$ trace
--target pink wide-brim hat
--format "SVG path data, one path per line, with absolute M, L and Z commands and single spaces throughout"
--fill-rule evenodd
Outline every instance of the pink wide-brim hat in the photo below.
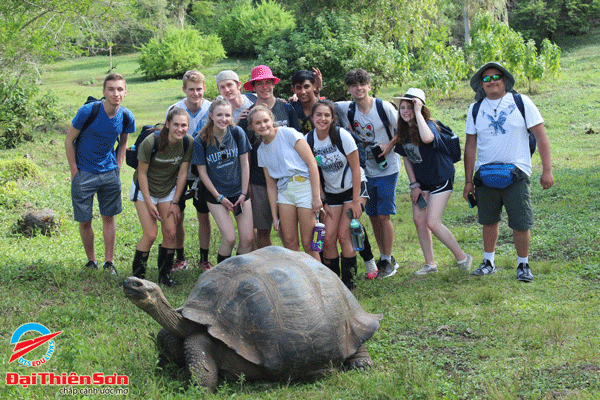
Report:
M 270 68 L 264 65 L 258 65 L 252 69 L 250 81 L 246 82 L 243 86 L 245 90 L 249 91 L 253 91 L 253 82 L 261 80 L 270 79 L 274 80 L 273 81 L 275 85 L 281 80 L 274 76 Z

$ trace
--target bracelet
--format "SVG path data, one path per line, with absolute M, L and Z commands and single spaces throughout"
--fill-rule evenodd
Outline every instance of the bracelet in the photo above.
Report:
M 247 200 L 248 196 L 247 193 L 241 193 L 241 195 L 243 195 Z
M 409 187 L 412 191 L 412 189 L 419 188 L 421 186 L 419 182 L 415 181 L 416 182 L 413 182 L 409 184 Z
M 221 203 L 221 202 L 224 197 L 224 196 L 222 193 L 219 198 L 217 200 L 216 199 L 217 203 Z
M 173 199 L 172 201 L 171 199 L 171 204 L 178 204 L 179 203 L 179 199 L 177 200 Z

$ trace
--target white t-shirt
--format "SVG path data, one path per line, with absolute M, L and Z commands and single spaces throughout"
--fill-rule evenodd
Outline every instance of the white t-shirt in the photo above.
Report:
M 398 154 L 392 151 L 386 158 L 388 163 L 388 167 L 384 169 L 379 168 L 374 158 L 371 148 L 375 145 L 386 145 L 390 140 L 385 127 L 378 113 L 374 97 L 373 99 L 373 105 L 370 111 L 366 115 L 362 114 L 357 106 L 354 118 L 353 129 L 355 133 L 363 142 L 366 153 L 365 175 L 369 178 L 387 176 L 399 172 L 399 158 Z M 388 101 L 383 101 L 383 107 L 390 122 L 389 130 L 392 137 L 396 133 L 398 116 L 396 109 Z M 336 102 L 339 108 L 338 115 L 346 116 L 340 120 L 349 122 L 347 117 L 350 101 Z
M 324 140 L 319 140 L 316 132 L 312 131 L 306 135 L 314 135 L 314 144 L 313 153 L 323 173 L 324 185 L 324 192 L 329 193 L 337 194 L 352 188 L 352 172 L 350 168 L 346 169 L 348 164 L 347 157 L 339 150 L 338 146 L 332 144 L 329 134 Z M 341 146 L 347 155 L 357 150 L 357 145 L 349 132 L 342 128 L 340 128 Z M 366 181 L 364 170 L 359 167 L 361 174 L 361 181 Z
M 187 111 L 190 120 L 189 123 L 188 134 L 195 138 L 195 137 L 208 120 L 208 116 L 210 105 L 211 107 L 212 102 L 204 99 L 201 107 L 195 114 L 192 114 L 185 104 L 185 98 L 180 101 L 174 104 L 168 108 L 166 114 L 165 121 L 169 111 L 172 107 L 178 107 L 183 109 Z
M 258 167 L 266 167 L 270 176 L 277 181 L 278 190 L 284 190 L 292 176 L 299 175 L 308 179 L 309 177 L 309 170 L 307 165 L 296 150 L 295 145 L 298 140 L 305 140 L 303 134 L 292 128 L 286 127 L 278 127 L 275 137 L 269 144 L 261 143 L 257 151 Z
M 525 121 L 516 105 L 512 93 L 508 93 L 501 99 L 493 100 L 483 99 L 474 125 L 472 111 L 474 103 L 470 105 L 467 116 L 466 133 L 472 135 L 477 133 L 477 158 L 474 168 L 476 172 L 481 165 L 491 163 L 497 163 L 514 164 L 529 176 L 531 175 L 531 156 L 529 146 L 529 136 L 527 129 L 544 122 L 538 109 L 527 95 L 521 95 L 525 111 Z M 494 109 L 496 109 L 496 117 L 494 117 Z M 524 125 L 527 120 L 527 127 Z

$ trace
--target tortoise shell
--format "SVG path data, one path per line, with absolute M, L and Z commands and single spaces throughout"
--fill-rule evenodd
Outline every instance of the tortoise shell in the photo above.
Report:
M 356 352 L 357 348 L 372 336 L 378 328 L 381 316 L 366 313 L 352 294 L 333 272 L 307 254 L 272 246 L 245 255 L 230 258 L 202 274 L 181 309 L 183 317 L 207 327 L 208 334 L 224 343 L 250 362 L 264 367 L 274 375 L 302 376 L 308 371 L 327 367 L 330 362 L 340 363 Z

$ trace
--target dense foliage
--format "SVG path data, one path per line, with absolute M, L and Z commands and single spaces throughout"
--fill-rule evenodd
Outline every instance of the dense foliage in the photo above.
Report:
M 295 28 L 295 22 L 293 14 L 283 9 L 280 4 L 273 1 L 263 1 L 255 5 L 253 5 L 251 0 L 247 0 L 237 5 L 219 21 L 218 33 L 228 54 L 241 54 L 251 56 L 257 55 L 257 49 L 264 44 L 281 37 L 284 32 Z
M 139 60 L 140 70 L 147 78 L 152 79 L 167 77 L 180 77 L 189 69 L 199 69 L 209 66 L 225 57 L 225 53 L 220 40 L 216 35 L 203 35 L 198 31 L 192 28 L 187 28 L 182 30 L 176 29 L 169 30 L 163 38 L 154 37 L 145 45 L 141 49 L 141 55 Z

